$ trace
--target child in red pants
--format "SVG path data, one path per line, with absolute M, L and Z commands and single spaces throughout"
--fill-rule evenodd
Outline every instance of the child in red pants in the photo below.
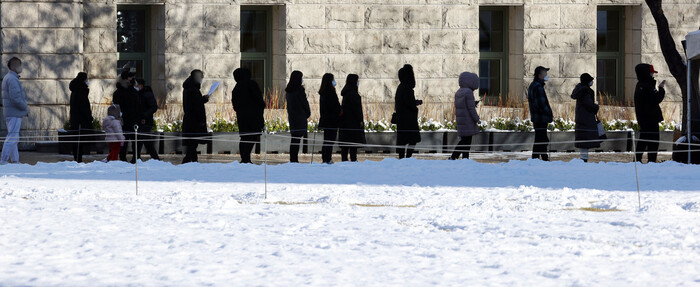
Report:
M 122 120 L 121 113 L 119 105 L 113 104 L 108 108 L 107 117 L 103 121 L 102 125 L 105 131 L 106 135 L 105 139 L 109 143 L 110 151 L 108 155 L 107 160 L 108 161 L 118 160 L 121 147 L 125 138 L 123 134 L 122 127 Z

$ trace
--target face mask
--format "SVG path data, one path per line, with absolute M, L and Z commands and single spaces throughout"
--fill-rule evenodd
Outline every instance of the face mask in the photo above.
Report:
M 119 116 L 122 117 L 122 112 L 120 112 Z
M 335 80 L 332 81 L 332 86 L 335 87 L 336 87 L 337 84 Z
M 591 81 L 589 84 L 589 86 L 593 86 L 594 82 L 595 81 Z
M 303 78 L 301 81 L 301 84 L 305 83 L 304 82 Z
M 357 85 L 359 88 L 359 84 L 360 84 L 358 80 Z
M 85 85 L 89 85 L 89 80 L 87 80 L 86 82 L 85 80 Z
M 139 89 L 138 86 L 134 86 L 134 89 L 137 91 L 141 90 Z
M 548 81 L 549 79 L 549 75 L 547 75 L 544 77 L 544 81 Z

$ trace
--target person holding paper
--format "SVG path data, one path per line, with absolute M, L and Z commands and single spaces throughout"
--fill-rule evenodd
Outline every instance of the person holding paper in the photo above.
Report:
M 183 137 L 188 139 L 184 139 L 183 143 L 186 147 L 186 153 L 182 163 L 198 162 L 197 149 L 198 145 L 203 142 L 202 137 L 207 136 L 208 132 L 206 121 L 206 115 L 205 104 L 209 99 L 209 95 L 202 95 L 201 90 L 201 84 L 203 80 L 204 74 L 201 70 L 193 70 L 190 75 L 183 84 L 183 110 L 184 114 L 183 118 L 182 129 Z

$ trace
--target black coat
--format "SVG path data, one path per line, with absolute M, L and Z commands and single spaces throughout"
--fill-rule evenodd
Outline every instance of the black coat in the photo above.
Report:
M 232 92 L 232 102 L 233 108 L 237 115 L 237 120 L 240 133 L 260 133 L 264 127 L 264 110 L 266 106 L 262 92 L 256 82 L 251 80 L 250 77 L 244 74 L 234 74 L 234 77 L 237 83 Z
M 291 134 L 296 137 L 307 136 L 308 124 L 307 120 L 311 115 L 310 108 L 305 91 L 304 87 L 300 86 L 293 91 L 286 94 L 288 118 Z
M 553 122 L 553 112 L 550 105 L 544 88 L 545 84 L 545 81 L 538 78 L 533 80 L 533 81 L 528 88 L 528 97 L 529 109 L 531 117 L 531 121 L 536 124 L 547 124 Z
M 134 124 L 140 124 L 141 116 L 141 106 L 137 91 L 130 85 L 125 86 L 121 83 L 116 83 L 116 90 L 113 94 L 113 103 L 120 105 L 120 109 L 122 113 L 123 125 L 123 131 L 125 132 L 129 131 L 134 132 L 133 128 Z
M 183 84 L 183 109 L 184 113 L 182 127 L 183 137 L 199 137 L 206 136 L 208 132 L 206 121 L 206 116 L 205 103 L 208 102 L 208 98 L 204 98 L 200 90 L 201 84 L 197 82 L 190 76 Z M 201 141 L 191 141 L 185 141 L 185 145 L 188 145 L 200 143 Z
M 571 97 L 576 100 L 575 119 L 575 137 L 576 141 L 575 146 L 577 148 L 596 148 L 600 146 L 596 116 L 599 110 L 599 105 L 595 104 L 594 98 L 595 92 L 591 89 L 589 85 L 583 84 L 578 84 L 573 91 Z M 579 141 L 586 141 L 584 142 L 577 142 Z
M 156 102 L 155 96 L 151 87 L 149 86 L 145 86 L 142 90 L 138 91 L 138 97 L 140 105 L 140 118 L 139 129 L 142 131 L 150 131 L 154 124 L 154 120 L 153 118 L 155 113 L 158 109 L 157 100 Z
M 335 129 L 339 127 L 340 114 L 342 110 L 340 102 L 337 94 L 334 88 L 333 90 L 325 91 L 320 94 L 320 110 L 319 129 Z
M 84 79 L 75 79 L 70 82 L 69 87 L 71 91 L 70 100 L 70 126 L 71 130 L 78 130 L 78 128 L 91 130 L 93 126 L 93 118 L 91 110 L 91 106 L 89 100 L 89 87 L 85 84 Z
M 340 128 L 339 135 L 339 140 L 341 143 L 346 143 L 365 144 L 366 142 L 364 127 L 364 119 L 362 101 L 357 89 L 356 85 L 353 87 L 345 87 L 341 93 L 342 97 L 343 95 L 342 106 L 343 115 L 339 119 L 339 124 Z
M 634 93 L 635 111 L 640 128 L 647 130 L 658 129 L 658 123 L 663 121 L 663 115 L 659 104 L 664 100 L 665 94 L 664 88 L 656 89 L 656 82 L 650 74 L 650 66 L 647 64 L 638 64 L 635 68 L 638 80 Z
M 395 105 L 397 132 L 397 145 L 414 145 L 421 141 L 420 130 L 418 123 L 418 109 L 414 93 L 415 83 L 414 77 L 412 71 L 408 71 L 404 66 L 399 72 L 399 77 L 400 83 L 396 91 L 395 100 Z

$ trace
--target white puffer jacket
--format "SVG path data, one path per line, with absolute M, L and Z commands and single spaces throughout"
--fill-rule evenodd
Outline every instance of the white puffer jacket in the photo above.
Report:
M 106 133 L 106 138 L 105 136 L 106 141 L 111 142 L 122 142 L 125 138 L 122 130 L 121 121 L 117 119 L 113 116 L 107 116 L 103 121 L 102 125 Z

